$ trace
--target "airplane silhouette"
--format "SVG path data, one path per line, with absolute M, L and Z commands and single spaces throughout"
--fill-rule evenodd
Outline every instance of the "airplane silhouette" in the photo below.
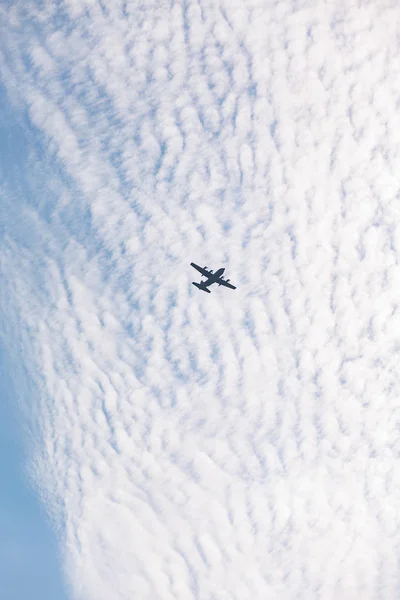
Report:
M 192 262 L 191 265 L 193 267 L 208 279 L 199 283 L 193 282 L 191 283 L 199 289 L 208 293 L 212 292 L 207 288 L 214 283 L 216 283 L 220 286 L 222 285 L 231 289 L 236 289 L 236 287 L 229 283 L 229 279 L 225 280 L 222 276 L 225 270 L 224 268 L 218 269 L 215 273 L 211 270 L 207 272 L 207 265 L 203 268 L 199 266 Z

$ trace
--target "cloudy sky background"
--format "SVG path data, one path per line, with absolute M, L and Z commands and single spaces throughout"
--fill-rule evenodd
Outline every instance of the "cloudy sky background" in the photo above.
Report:
M 2 356 L 4 442 L 0 520 L 15 525 L 0 543 L 0 577 L 9 577 L 10 599 L 27 598 L 11 571 L 40 574 L 31 586 L 38 598 L 195 600 L 396 598 L 399 593 L 399 353 L 400 349 L 399 198 L 400 117 L 399 12 L 394 2 L 276 2 L 252 0 L 146 3 L 90 0 L 5 2 L 0 9 L 1 127 L 0 286 Z M 190 285 L 198 277 L 188 264 L 192 261 L 214 268 L 224 265 L 237 290 L 216 288 L 207 296 Z M 11 544 L 19 559 L 9 560 Z M 31 515 L 21 529 L 22 515 Z

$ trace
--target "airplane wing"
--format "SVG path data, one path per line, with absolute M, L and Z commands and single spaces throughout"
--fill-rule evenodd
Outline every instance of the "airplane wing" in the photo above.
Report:
M 190 263 L 192 267 L 193 267 L 203 275 L 207 277 L 211 275 L 212 274 L 209 270 L 208 272 L 205 266 L 205 268 L 200 267 L 194 263 Z
M 220 285 L 222 285 L 231 289 L 236 289 L 236 287 L 229 283 L 225 280 L 221 278 L 216 282 Z

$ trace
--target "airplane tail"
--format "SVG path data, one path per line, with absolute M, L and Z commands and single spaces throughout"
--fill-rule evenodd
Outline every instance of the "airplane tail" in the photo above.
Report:
M 203 286 L 202 285 L 195 282 L 192 282 L 193 285 L 199 289 L 208 293 L 212 293 L 210 292 L 212 291 L 207 288 Z

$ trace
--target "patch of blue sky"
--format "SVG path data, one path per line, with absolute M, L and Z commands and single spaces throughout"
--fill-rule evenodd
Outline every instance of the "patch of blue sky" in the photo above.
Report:
M 0 317 L 0 443 L 0 597 L 9 600 L 65 600 L 68 596 L 59 560 L 59 548 L 46 514 L 26 476 L 26 467 L 29 462 L 31 448 L 25 436 L 26 428 L 22 426 L 22 413 L 18 411 L 29 407 L 17 406 L 17 398 L 28 398 L 30 407 L 36 406 L 35 398 L 24 390 L 21 378 L 13 375 L 13 364 L 8 355 L 20 356 L 21 361 L 28 353 L 26 348 L 21 348 L 18 332 L 13 330 L 13 320 L 4 290 L 13 283 L 8 280 L 0 283 L 3 290 L 2 313 Z M 40 155 L 40 144 L 32 129 L 28 136 L 28 122 L 21 121 L 21 114 L 17 119 L 3 91 L 0 88 L 0 170 L 2 185 L 0 208 L 0 232 L 4 240 L 13 240 L 21 248 L 34 251 L 36 233 L 29 218 L 29 207 L 33 205 L 44 220 L 51 221 L 51 204 L 46 202 L 47 193 L 42 175 L 35 179 L 27 167 L 32 158 L 32 154 Z M 37 161 L 37 172 L 41 173 L 41 162 Z
M 0 350 L 0 477 L 1 484 L 0 505 L 0 581 L 1 597 L 10 600 L 65 600 L 69 597 L 60 564 L 57 542 L 43 507 L 28 483 L 25 470 L 26 461 L 29 450 L 22 435 L 22 429 L 16 407 L 17 389 L 9 374 L 9 365 L 4 352 Z

